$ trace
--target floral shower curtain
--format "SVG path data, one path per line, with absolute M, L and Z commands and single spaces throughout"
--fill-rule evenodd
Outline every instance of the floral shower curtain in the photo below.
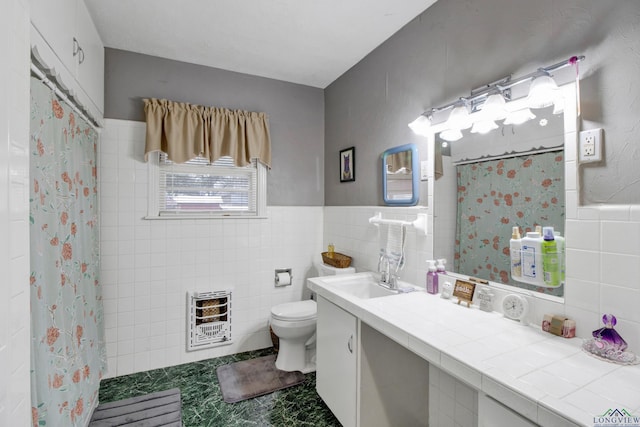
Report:
M 30 155 L 31 188 L 30 192 L 31 346 L 31 394 L 33 426 L 87 426 L 93 408 L 97 405 L 99 382 L 106 368 L 102 299 L 99 281 L 99 251 L 96 153 L 98 134 L 38 79 L 31 78 Z

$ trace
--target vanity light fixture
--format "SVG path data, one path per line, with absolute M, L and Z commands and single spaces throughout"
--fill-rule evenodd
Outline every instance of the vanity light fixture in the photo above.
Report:
M 551 76 L 552 72 L 570 66 L 575 66 L 577 75 L 577 64 L 586 57 L 582 56 L 573 56 L 566 60 L 537 70 L 514 80 L 509 76 L 472 91 L 470 97 L 462 98 L 437 108 L 430 108 L 408 125 L 417 134 L 425 136 L 429 135 L 435 126 L 440 132 L 440 137 L 451 142 L 462 138 L 461 130 L 466 129 L 473 126 L 472 132 L 487 132 L 497 127 L 495 121 L 505 119 L 504 124 L 521 124 L 536 117 L 529 108 L 542 108 L 547 106 L 554 105 L 554 114 L 561 114 L 564 108 L 560 91 L 556 83 Z M 518 85 L 528 82 L 531 84 L 528 96 L 522 98 L 527 108 L 519 108 L 515 111 L 509 111 L 509 106 L 511 99 L 511 89 Z M 447 121 L 433 121 L 437 114 L 451 108 Z M 502 113 L 498 113 L 501 102 L 500 98 L 504 101 Z M 484 114 L 476 114 L 484 110 Z

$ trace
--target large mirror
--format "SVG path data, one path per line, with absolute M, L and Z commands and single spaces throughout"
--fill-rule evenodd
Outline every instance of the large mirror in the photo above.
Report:
M 412 206 L 417 204 L 419 199 L 418 154 L 416 144 L 406 144 L 400 146 L 388 149 L 382 155 L 382 179 L 383 199 L 385 204 L 392 205 L 403 205 Z
M 472 133 L 465 129 L 461 139 L 447 142 L 438 131 L 434 135 L 435 151 L 442 160 L 442 176 L 434 182 L 434 256 L 448 259 L 447 269 L 466 277 L 477 277 L 499 285 L 514 286 L 553 297 L 563 297 L 564 286 L 551 288 L 523 283 L 511 277 L 510 241 L 513 227 L 518 227 L 521 234 L 535 230 L 536 226 L 551 226 L 564 236 L 565 204 L 565 157 L 564 146 L 567 130 L 565 125 L 577 120 L 575 108 L 565 108 L 564 114 L 551 107 L 531 110 L 536 117 L 520 125 L 498 123 L 500 127 L 486 134 Z M 567 105 L 576 104 L 574 83 L 560 87 Z

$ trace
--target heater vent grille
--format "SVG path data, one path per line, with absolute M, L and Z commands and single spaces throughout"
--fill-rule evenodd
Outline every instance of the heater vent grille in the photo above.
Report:
M 232 293 L 229 289 L 224 291 L 202 292 L 187 293 L 188 317 L 188 330 L 187 351 L 226 345 L 231 343 L 231 299 Z

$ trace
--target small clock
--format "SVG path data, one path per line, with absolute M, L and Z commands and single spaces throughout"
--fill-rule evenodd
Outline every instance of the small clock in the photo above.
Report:
M 528 302 L 526 298 L 520 295 L 516 294 L 509 294 L 504 297 L 502 303 L 502 307 L 504 316 L 511 319 L 519 321 L 526 326 L 527 322 L 526 318 L 528 314 Z

